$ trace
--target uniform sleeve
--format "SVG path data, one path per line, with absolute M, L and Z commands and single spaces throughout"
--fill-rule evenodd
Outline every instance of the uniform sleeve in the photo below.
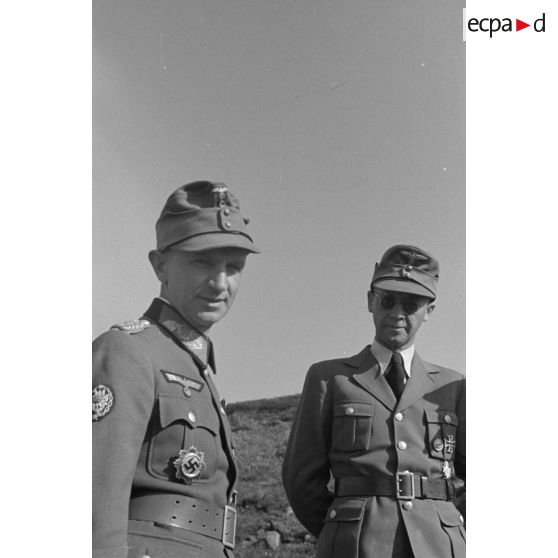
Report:
M 314 536 L 318 537 L 328 508 L 333 498 L 327 487 L 330 476 L 328 452 L 331 424 L 331 406 L 328 395 L 326 380 L 321 378 L 318 370 L 312 367 L 308 372 L 300 402 L 291 431 L 282 470 L 283 482 L 287 496 L 294 513 L 299 520 Z
M 97 419 L 93 423 L 93 463 L 92 468 L 93 490 L 93 558 L 127 558 L 127 532 L 129 500 L 132 482 L 154 401 L 154 381 L 150 363 L 132 335 L 116 331 L 110 331 L 96 340 L 93 346 L 93 382 L 94 394 L 102 395 L 103 406 L 97 405 Z

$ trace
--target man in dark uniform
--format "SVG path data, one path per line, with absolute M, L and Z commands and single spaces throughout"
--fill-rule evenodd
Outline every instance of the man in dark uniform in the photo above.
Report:
M 283 479 L 287 495 L 295 514 L 307 529 L 318 538 L 317 558 L 465 558 L 465 543 L 462 511 L 458 509 L 464 497 L 465 461 L 465 380 L 463 374 L 422 360 L 415 350 L 415 338 L 423 322 L 428 320 L 434 309 L 439 272 L 436 259 L 418 247 L 398 245 L 387 250 L 375 268 L 368 297 L 368 307 L 373 316 L 376 332 L 374 341 L 355 356 L 314 364 L 309 370 L 291 433 L 283 467 Z
M 161 284 L 160 294 L 140 319 L 116 325 L 93 342 L 93 558 L 220 558 L 233 556 L 236 515 L 234 486 L 236 477 L 230 426 L 212 378 L 216 370 L 212 345 L 206 334 L 210 328 L 224 317 L 233 303 L 247 255 L 258 251 L 249 234 L 237 200 L 224 184 L 201 181 L 180 187 L 169 197 L 156 225 L 157 249 L 149 252 L 149 259 Z

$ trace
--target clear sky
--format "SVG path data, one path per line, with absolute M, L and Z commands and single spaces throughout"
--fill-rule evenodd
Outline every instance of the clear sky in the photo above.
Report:
M 219 390 L 231 402 L 300 392 L 307 367 L 314 361 L 357 353 L 374 336 L 371 315 L 367 312 L 366 293 L 374 265 L 388 246 L 398 243 L 414 243 L 438 256 L 441 266 L 438 307 L 419 335 L 417 349 L 425 359 L 465 371 L 465 45 L 462 41 L 462 2 L 367 1 L 291 0 L 193 0 L 185 1 L 96 0 L 93 5 L 93 328 L 95 337 L 116 322 L 140 317 L 159 288 L 146 256 L 155 244 L 154 224 L 168 195 L 178 186 L 200 178 L 225 182 L 240 199 L 242 213 L 252 219 L 249 226 L 263 254 L 250 256 L 234 309 L 210 334 L 216 345 Z

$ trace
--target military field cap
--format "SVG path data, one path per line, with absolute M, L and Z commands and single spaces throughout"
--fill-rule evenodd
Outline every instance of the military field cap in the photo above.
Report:
M 157 250 L 162 251 L 170 247 L 193 252 L 228 247 L 240 248 L 255 253 L 259 252 L 247 230 L 248 220 L 241 215 L 238 200 L 229 190 L 225 184 L 206 181 L 196 181 L 180 187 L 170 195 L 156 224 Z
M 375 286 L 382 289 L 424 296 L 434 299 L 436 295 L 436 288 L 439 275 L 439 265 L 437 260 L 431 255 L 419 248 L 407 245 L 395 245 L 385 252 L 380 262 L 375 264 L 375 268 L 371 284 L 371 288 Z

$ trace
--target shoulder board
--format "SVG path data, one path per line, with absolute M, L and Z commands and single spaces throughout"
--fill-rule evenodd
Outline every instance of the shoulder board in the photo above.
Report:
M 147 328 L 151 325 L 149 321 L 145 319 L 137 319 L 135 320 L 126 321 L 119 323 L 115 324 L 109 329 L 113 329 L 123 331 L 132 334 L 140 332 Z

